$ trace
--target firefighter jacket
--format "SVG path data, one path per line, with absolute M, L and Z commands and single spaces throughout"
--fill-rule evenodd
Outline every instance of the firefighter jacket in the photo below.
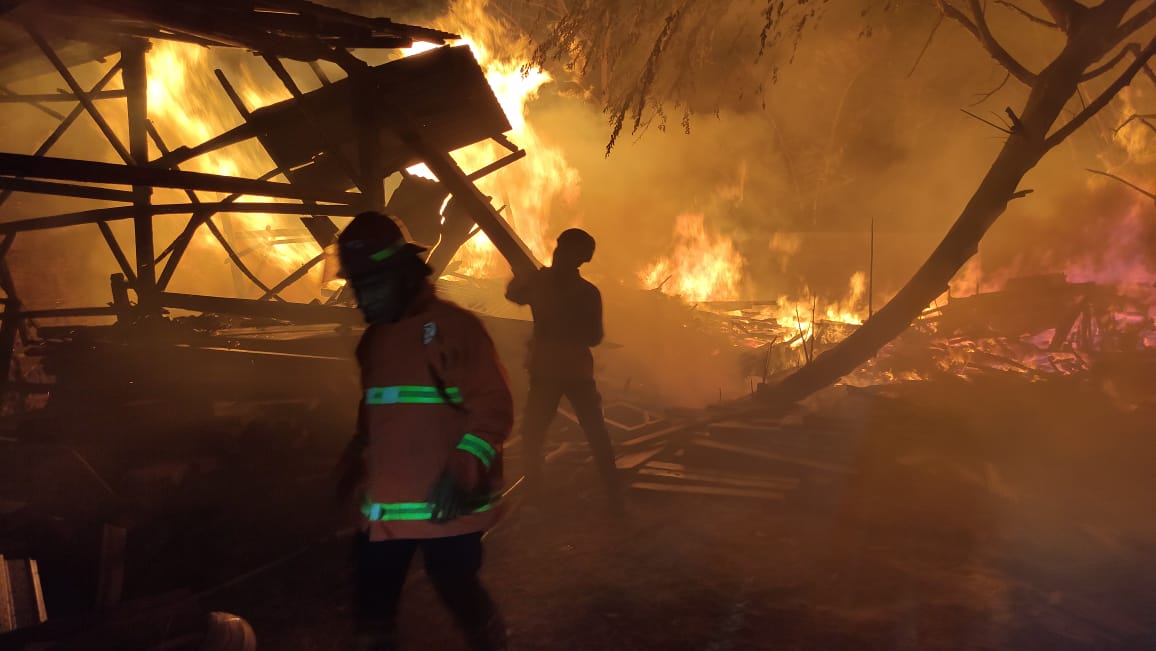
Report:
M 359 434 L 367 438 L 365 458 L 368 474 L 365 500 L 361 511 L 371 540 L 450 537 L 485 530 L 497 522 L 497 498 L 502 488 L 502 446 L 513 424 L 513 406 L 507 378 L 492 341 L 480 320 L 468 311 L 435 296 L 430 286 L 417 301 L 417 307 L 399 322 L 369 325 L 357 348 L 364 393 L 359 416 Z M 468 513 L 446 523 L 431 522 L 430 491 L 457 450 L 473 455 L 486 470 L 479 490 L 471 496 Z

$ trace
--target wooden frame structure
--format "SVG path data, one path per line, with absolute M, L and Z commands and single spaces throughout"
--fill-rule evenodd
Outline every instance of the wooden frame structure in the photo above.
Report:
M 290 323 L 354 323 L 357 318 L 347 306 L 290 304 L 279 295 L 324 258 L 318 255 L 273 285 L 264 284 L 247 266 L 213 220 L 219 213 L 255 212 L 298 216 L 321 248 L 332 242 L 338 230 L 331 219 L 385 206 L 384 177 L 424 161 L 519 274 L 538 266 L 527 248 L 472 182 L 526 155 L 502 134 L 510 128 L 468 47 L 443 47 L 375 67 L 353 56 L 351 48 L 405 48 L 417 40 L 442 45 L 458 38 L 454 34 L 344 12 L 301 0 L 259 0 L 247 3 L 192 0 L 30 0 L 0 5 L 0 83 L 12 77 L 54 71 L 68 88 L 54 93 L 16 94 L 0 84 L 0 107 L 22 103 L 54 117 L 59 124 L 32 154 L 0 152 L 0 289 L 4 294 L 0 325 L 0 383 L 6 383 L 17 339 L 28 342 L 28 322 L 40 318 L 115 316 L 120 324 L 144 323 L 160 317 L 166 308 L 280 319 Z M 261 56 L 292 97 L 272 106 L 250 111 L 220 69 L 217 78 L 245 123 L 204 143 L 182 143 L 171 150 L 149 119 L 145 58 L 150 39 L 167 39 L 214 47 L 242 47 Z M 95 224 L 120 270 L 112 279 L 112 304 L 25 311 L 5 257 L 20 232 Z M 196 232 L 203 227 L 213 235 L 238 270 L 262 292 L 258 300 L 171 293 L 167 288 Z M 180 165 L 204 154 L 247 139 L 259 140 L 276 166 L 258 178 L 239 178 L 181 170 Z M 53 157 L 52 148 L 82 114 L 91 118 L 123 165 Z M 4 220 L 4 203 L 16 192 L 99 200 L 120 205 L 17 220 Z M 489 138 L 508 148 L 511 154 L 471 174 L 462 170 L 447 152 Z M 157 253 L 152 222 L 160 215 L 190 215 L 180 234 Z M 308 62 L 323 86 L 306 94 L 282 64 L 282 58 Z M 84 88 L 70 68 L 94 60 L 112 60 L 97 82 Z M 109 105 L 123 100 L 129 139 L 123 143 L 105 116 Z M 131 255 L 120 245 L 108 223 L 131 219 L 136 243 Z M 183 190 L 188 202 L 152 203 L 154 187 Z M 335 62 L 348 76 L 332 82 L 317 62 Z M 237 201 L 246 196 L 286 199 L 300 203 Z M 228 195 L 220 201 L 202 200 L 203 191 Z M 399 91 L 417 100 L 398 104 Z M 124 89 L 107 89 L 118 75 Z M 161 156 L 149 160 L 150 141 Z M 271 181 L 283 174 L 289 183 Z M 66 114 L 56 109 L 73 104 Z

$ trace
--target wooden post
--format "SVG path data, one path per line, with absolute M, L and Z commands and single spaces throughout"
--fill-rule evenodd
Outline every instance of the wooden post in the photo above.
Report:
M 355 180 L 365 197 L 364 208 L 381 212 L 385 211 L 386 199 L 379 144 L 381 136 L 377 123 L 376 106 L 374 102 L 364 99 L 355 103 L 353 110 L 358 136 L 358 168 L 356 172 L 360 177 Z M 353 75 L 350 80 L 358 90 L 353 96 L 361 98 L 370 98 L 373 91 L 372 79 L 366 74 Z
M 105 524 L 102 531 L 101 551 L 96 601 L 96 608 L 98 612 L 106 612 L 114 608 L 121 600 L 123 592 L 127 530 L 121 527 Z
M 20 301 L 12 295 L 3 299 L 5 318 L 0 323 L 0 404 L 1 406 L 8 389 L 12 370 L 13 361 L 15 357 L 15 347 L 20 327 L 20 319 L 18 315 L 21 305 Z
M 874 219 L 872 219 L 870 225 L 869 261 L 868 288 L 869 318 L 873 315 L 873 287 L 874 265 L 874 250 L 875 238 Z
M 18 315 L 22 304 L 16 296 L 14 285 L 7 266 L 6 256 L 14 241 L 16 234 L 8 234 L 0 243 L 0 288 L 5 292 L 4 307 L 4 318 L 0 322 L 0 403 L 8 388 L 17 335 L 21 333 L 22 320 Z
M 123 68 L 122 77 L 127 96 L 129 131 L 129 150 L 132 158 L 140 167 L 148 163 L 148 127 L 147 76 L 145 54 L 148 42 L 136 39 L 122 51 Z M 138 296 L 138 306 L 146 310 L 154 309 L 157 292 L 152 214 L 149 209 L 151 188 L 143 185 L 133 185 L 134 204 L 137 209 L 134 219 L 136 262 L 135 288 Z

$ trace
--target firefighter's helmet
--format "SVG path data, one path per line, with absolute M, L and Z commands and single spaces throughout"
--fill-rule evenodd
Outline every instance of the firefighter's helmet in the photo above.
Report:
M 358 214 L 340 234 L 337 241 L 337 251 L 340 262 L 340 277 L 352 278 L 385 269 L 403 256 L 416 254 L 426 251 L 427 247 L 411 241 L 409 234 L 404 225 L 394 218 L 379 212 L 367 211 Z

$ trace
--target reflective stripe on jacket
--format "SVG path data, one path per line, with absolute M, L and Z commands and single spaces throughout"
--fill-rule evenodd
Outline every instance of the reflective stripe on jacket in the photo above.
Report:
M 454 536 L 488 529 L 499 517 L 494 499 L 480 496 L 471 513 L 444 524 L 431 523 L 429 497 L 432 487 L 457 449 L 475 456 L 488 472 L 479 496 L 498 495 L 502 488 L 502 446 L 513 423 L 513 406 L 507 379 L 488 333 L 476 315 L 434 296 L 431 289 L 421 300 L 420 310 L 395 324 L 375 324 L 367 328 L 357 349 L 364 391 L 359 421 L 367 437 L 368 489 L 362 512 L 371 540 Z

